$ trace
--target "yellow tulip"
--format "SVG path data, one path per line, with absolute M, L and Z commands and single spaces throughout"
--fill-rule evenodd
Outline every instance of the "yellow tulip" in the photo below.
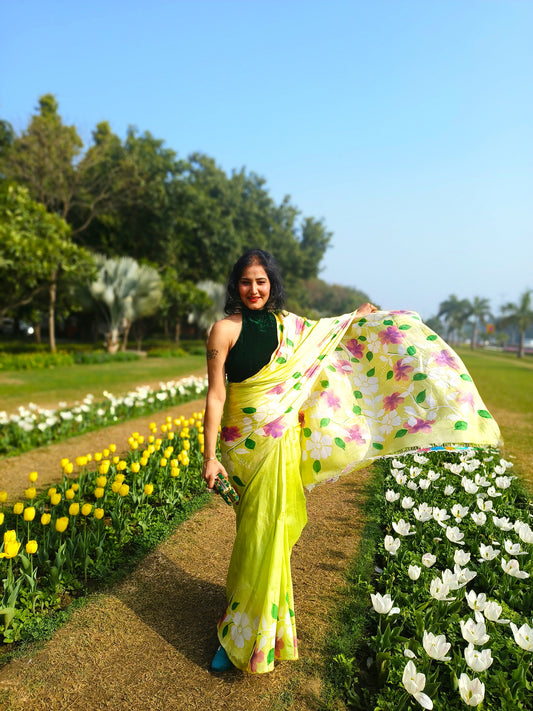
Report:
M 94 491 L 94 495 L 96 499 L 102 498 L 103 497 L 105 492 L 103 487 L 96 487 Z
M 121 458 L 117 455 L 116 455 L 112 458 L 112 462 L 116 465 L 119 463 L 120 459 Z
M 50 497 L 50 501 L 53 506 L 54 506 L 58 505 L 61 501 L 61 494 L 59 493 L 55 493 Z
M 117 464 L 117 471 L 124 471 L 127 467 L 127 462 L 123 460 L 119 460 Z
M 70 505 L 69 510 L 69 515 L 72 516 L 76 516 L 79 514 L 80 508 L 80 504 L 76 502 Z
M 164 423 L 161 427 L 161 433 L 166 434 L 167 430 L 167 425 L 165 424 Z
M 0 526 L 2 526 L 4 522 L 4 513 L 2 512 L 0 512 Z
M 23 518 L 24 516 L 24 521 L 29 522 L 33 521 L 35 517 L 36 512 L 34 507 L 32 506 L 25 508 L 24 511 Z
M 167 461 L 169 461 L 165 458 L 161 458 L 159 464 L 160 467 L 165 467 L 167 465 Z
M 187 439 L 185 439 L 182 444 L 183 449 L 187 451 L 188 450 L 190 449 L 190 441 Z
M 76 456 L 75 462 L 78 467 L 82 467 L 86 465 L 87 463 L 87 457 L 85 456 L 78 456 L 77 458 Z
M 147 440 L 150 444 L 154 442 L 155 441 L 155 437 L 152 435 L 150 435 L 147 439 Z
M 47 493 L 48 497 L 50 497 L 55 494 L 56 494 L 57 490 L 55 487 L 50 487 L 52 488 L 49 488 Z
M 138 473 L 140 469 L 140 465 L 139 462 L 133 462 L 131 465 L 131 469 L 132 473 Z
M 95 508 L 94 513 L 94 517 L 97 519 L 102 519 L 104 515 L 104 510 L 101 508 Z
M 114 453 L 116 450 L 116 444 L 110 444 L 109 447 L 110 452 Z
M 69 463 L 69 459 L 67 458 L 62 458 L 60 462 L 61 467 L 63 468 Z
M 129 492 L 129 486 L 126 484 L 122 484 L 120 488 L 118 493 L 123 497 L 127 496 Z
M 180 433 L 180 437 L 183 438 L 188 438 L 189 436 L 189 429 L 188 427 L 184 427 L 181 431 Z
M 103 460 L 100 465 L 98 470 L 100 475 L 107 475 L 107 474 L 109 470 L 110 464 L 109 460 Z
M 74 465 L 70 462 L 64 466 L 63 469 L 65 474 L 71 474 L 73 471 Z
M 134 441 L 130 446 L 133 451 L 137 450 L 139 445 L 137 441 Z
M 36 497 L 37 492 L 35 487 L 30 487 L 25 490 L 25 498 L 30 500 Z
M 108 448 L 104 448 L 103 452 L 103 456 L 106 457 L 108 457 L 110 453 L 110 450 Z
M 63 516 L 63 517 L 58 518 L 55 523 L 55 528 L 57 532 L 61 533 L 65 531 L 67 527 L 69 522 L 69 518 L 67 516 Z
M 204 435 L 201 433 L 199 433 L 198 436 L 198 440 L 199 444 L 203 444 L 204 442 Z
M 20 502 L 16 502 L 13 507 L 13 512 L 14 514 L 19 515 L 23 512 L 24 508 L 24 504 Z
M 38 477 L 38 473 L 35 471 L 33 471 L 29 473 L 28 477 L 29 481 L 33 483 L 36 482 L 36 481 Z
M 94 454 L 94 459 L 96 462 L 100 462 L 103 456 L 101 452 L 98 452 Z
M 49 524 L 51 520 L 51 514 L 49 513 L 43 513 L 41 517 L 41 523 L 43 526 Z
M 38 546 L 37 541 L 33 540 L 29 540 L 31 541 L 28 541 L 25 547 L 26 548 L 26 552 L 31 555 L 35 554 L 37 552 Z
M 139 435 L 137 439 L 138 439 L 139 444 L 143 444 L 144 442 L 144 436 L 140 435 Z
M 10 542 L 16 541 L 16 531 L 14 530 L 9 530 L 4 532 L 4 537 L 3 535 L 4 543 L 5 544 L 6 544 Z
M 116 475 L 115 476 L 115 481 L 122 483 L 125 479 L 125 475 L 123 474 L 118 474 Z
M 86 456 L 87 463 L 90 463 L 92 460 L 92 454 L 88 453 Z
M 146 466 L 148 462 L 148 458 L 146 457 L 142 457 L 139 462 L 141 466 Z
M 121 482 L 115 480 L 112 484 L 111 487 L 113 493 L 118 493 L 122 484 Z
M 166 448 L 164 452 L 164 456 L 168 458 L 169 457 L 170 457 L 174 450 L 175 449 L 171 446 L 170 446 Z
M 93 508 L 92 504 L 88 503 L 85 503 L 81 508 L 81 512 L 83 516 L 87 516 L 91 513 Z
M 0 554 L 0 558 L 4 557 L 7 559 L 13 558 L 18 555 L 19 550 L 21 545 L 16 539 L 4 543 L 4 551 Z
M 105 487 L 105 486 L 107 483 L 107 478 L 104 476 L 100 476 L 96 478 L 96 483 L 98 487 Z
M 8 495 L 6 491 L 0 491 L 0 503 L 4 503 L 7 501 Z
M 175 436 L 174 432 L 169 432 L 167 436 L 167 437 L 169 440 L 173 440 Z
M 182 463 L 185 467 L 189 465 L 190 461 L 188 457 L 183 457 L 182 459 Z
M 172 467 L 171 472 L 171 476 L 175 478 L 180 475 L 180 469 L 177 467 Z
M 74 499 L 75 495 L 74 489 L 70 488 L 68 489 L 67 489 L 65 493 L 65 497 L 67 500 L 71 500 Z
M 77 492 L 79 489 L 79 484 L 75 482 L 73 482 L 70 488 L 75 492 Z
M 144 494 L 148 496 L 152 494 L 154 488 L 152 484 L 146 484 L 144 488 Z

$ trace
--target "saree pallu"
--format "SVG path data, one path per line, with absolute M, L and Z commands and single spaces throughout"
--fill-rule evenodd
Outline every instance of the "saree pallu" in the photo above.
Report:
M 290 564 L 291 551 L 307 521 L 304 490 L 365 466 L 380 457 L 443 448 L 498 446 L 500 438 L 499 428 L 486 409 L 464 364 L 442 339 L 423 324 L 415 312 L 379 312 L 362 317 L 351 314 L 313 322 L 285 312 L 277 315 L 280 342 L 269 363 L 253 376 L 240 383 L 229 383 L 221 428 L 221 455 L 231 482 L 241 495 L 236 510 L 237 531 L 227 578 L 228 605 L 218 624 L 218 637 L 235 667 L 252 672 L 267 672 L 273 668 L 275 659 L 296 659 L 298 655 Z

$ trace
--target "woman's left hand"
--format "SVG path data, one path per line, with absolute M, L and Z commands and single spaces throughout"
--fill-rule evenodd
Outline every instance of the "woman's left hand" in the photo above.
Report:
M 376 312 L 378 311 L 377 307 L 372 304 L 367 302 L 358 307 L 358 308 L 355 313 L 358 315 L 365 315 Z

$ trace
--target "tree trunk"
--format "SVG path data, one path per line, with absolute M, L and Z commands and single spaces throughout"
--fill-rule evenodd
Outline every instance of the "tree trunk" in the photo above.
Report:
M 122 343 L 121 347 L 121 351 L 126 351 L 129 334 L 131 326 L 131 322 L 127 321 L 125 325 L 125 326 Z
M 174 341 L 176 345 L 179 345 L 181 332 L 181 322 L 179 319 L 176 321 L 175 328 L 174 337 Z
M 36 343 L 40 344 L 41 342 L 41 323 L 39 322 L 35 322 L 34 324 L 33 322 L 34 334 Z
M 50 298 L 49 309 L 49 342 L 50 352 L 55 353 L 56 351 L 55 328 L 55 308 L 57 287 L 56 282 L 57 272 L 52 273 L 52 280 L 49 291 Z
M 520 331 L 519 334 L 519 343 L 518 354 L 518 358 L 523 358 L 525 354 L 525 331 Z
M 105 337 L 104 345 L 107 352 L 111 354 L 115 354 L 118 350 L 120 345 L 119 340 L 119 336 L 118 329 L 113 329 L 107 333 Z
M 472 329 L 471 344 L 470 343 L 471 350 L 475 350 L 477 341 L 477 331 L 478 333 L 477 321 L 473 323 Z

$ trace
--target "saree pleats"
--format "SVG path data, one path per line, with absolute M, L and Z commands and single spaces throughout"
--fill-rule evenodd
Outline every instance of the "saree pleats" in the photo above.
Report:
M 497 446 L 500 441 L 499 429 L 484 405 L 461 359 L 412 312 L 379 312 L 361 319 L 353 314 L 312 322 L 290 314 L 278 314 L 279 344 L 269 364 L 245 382 L 228 384 L 221 434 L 222 457 L 233 485 L 238 489 L 241 499 L 236 507 L 237 533 L 229 568 L 227 584 L 228 607 L 219 624 L 219 638 L 234 665 L 246 671 L 261 672 L 272 670 L 275 659 L 296 659 L 297 647 L 290 567 L 290 553 L 306 522 L 304 489 L 365 466 L 377 458 L 409 451 L 474 446 Z

